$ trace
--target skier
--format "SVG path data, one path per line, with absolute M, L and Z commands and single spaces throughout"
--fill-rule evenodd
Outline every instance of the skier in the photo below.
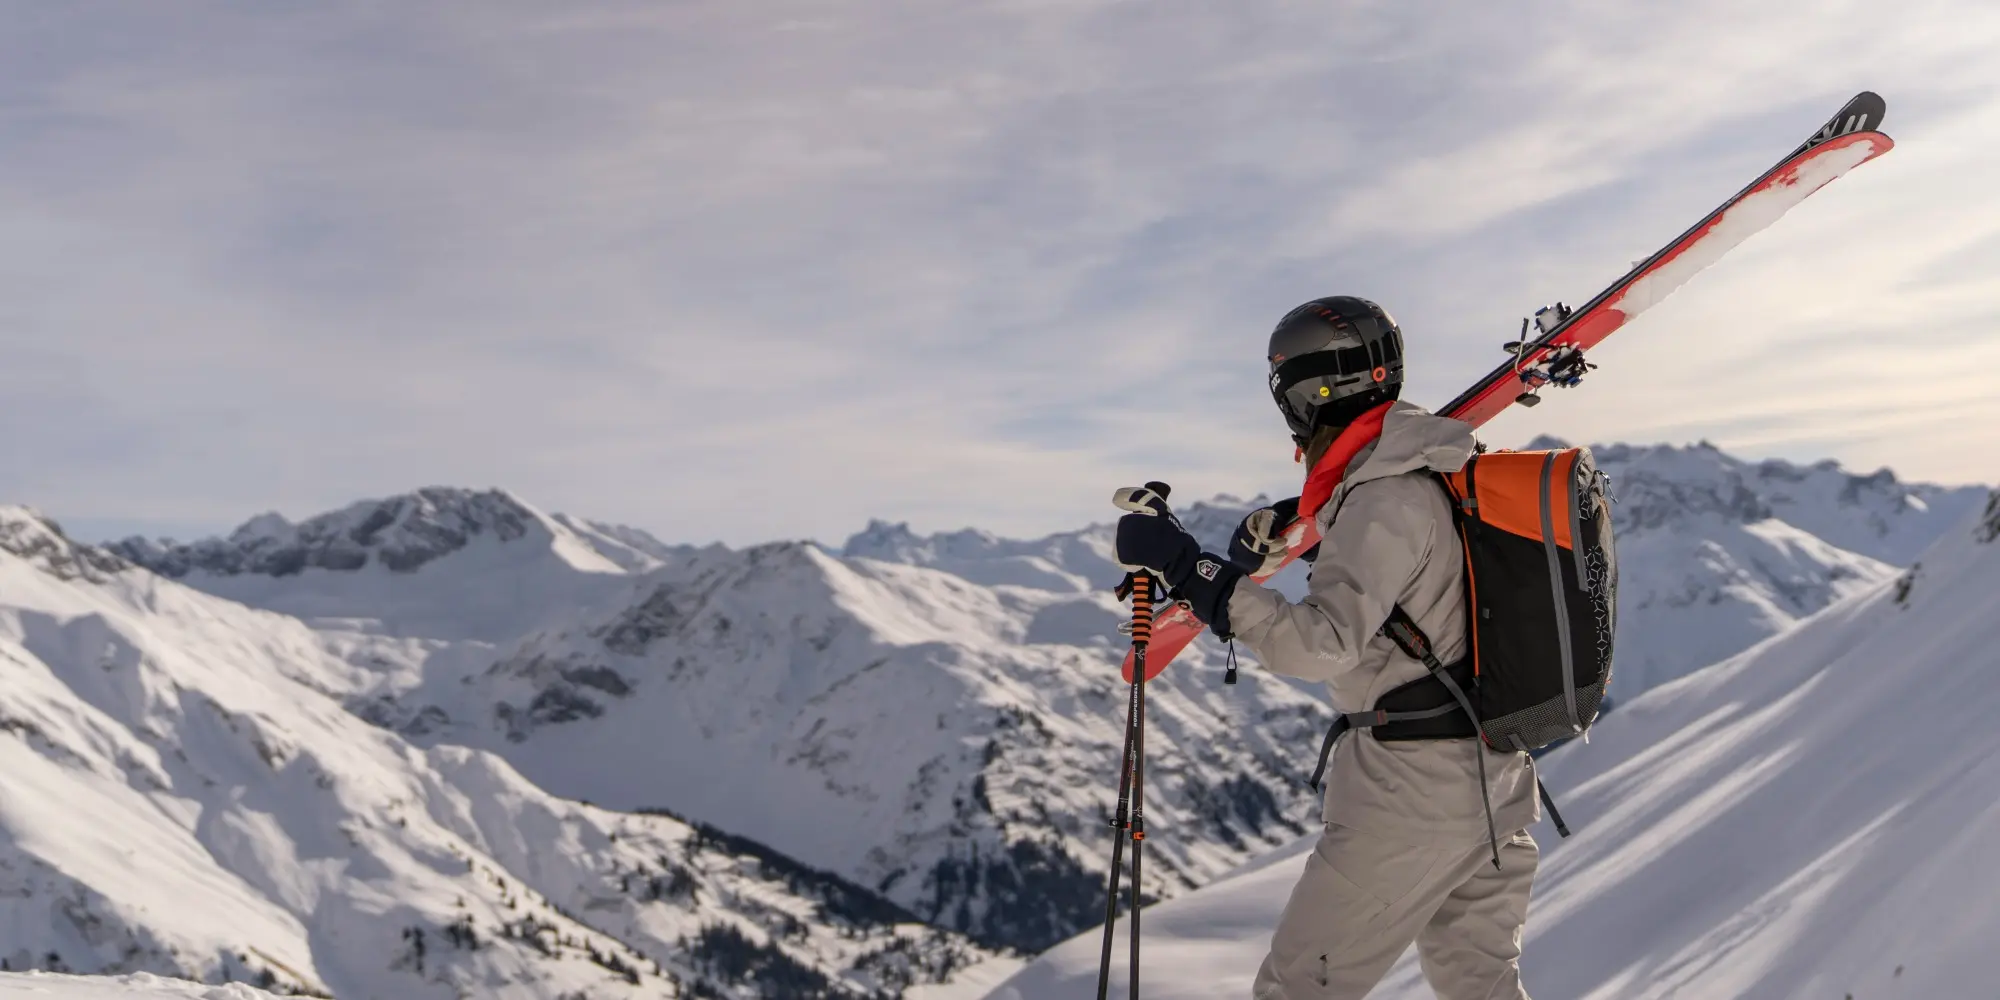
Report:
M 1471 427 L 1398 400 L 1403 379 L 1402 333 L 1387 312 L 1365 299 L 1338 295 L 1306 303 L 1282 317 L 1269 339 L 1270 388 L 1310 471 L 1304 497 L 1251 513 L 1237 530 L 1228 558 L 1206 553 L 1159 501 L 1118 521 L 1117 561 L 1155 573 L 1217 636 L 1243 640 L 1274 673 L 1327 683 L 1337 712 L 1372 712 L 1383 693 L 1429 675 L 1426 667 L 1379 633 L 1397 605 L 1416 621 L 1442 661 L 1455 662 L 1468 646 L 1463 559 L 1446 494 L 1431 474 L 1461 469 L 1475 450 Z M 1533 765 L 1526 753 L 1490 751 L 1477 738 L 1389 740 L 1354 732 L 1337 743 L 1325 773 L 1322 835 L 1289 899 L 1253 985 L 1253 1000 L 1361 1000 L 1413 941 L 1425 976 L 1440 1000 L 1526 1000 L 1519 973 L 1522 932 L 1539 850 L 1526 829 L 1539 818 Z M 1297 604 L 1245 577 L 1279 563 L 1285 550 L 1284 528 L 1299 515 L 1315 517 L 1323 538 L 1305 599 Z

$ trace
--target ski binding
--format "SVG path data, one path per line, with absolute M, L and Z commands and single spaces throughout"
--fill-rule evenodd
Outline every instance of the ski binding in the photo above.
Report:
M 1515 357 L 1515 374 L 1527 389 L 1515 398 L 1517 403 L 1531 407 L 1540 403 L 1539 390 L 1546 385 L 1568 388 L 1579 384 L 1584 374 L 1597 366 L 1586 361 L 1581 349 L 1573 345 L 1559 345 L 1551 348 L 1531 365 L 1526 359 L 1540 345 L 1529 338 L 1530 324 L 1543 337 L 1548 336 L 1571 317 L 1574 310 L 1560 302 L 1537 310 L 1533 317 L 1522 319 L 1521 339 L 1507 342 L 1502 348 Z

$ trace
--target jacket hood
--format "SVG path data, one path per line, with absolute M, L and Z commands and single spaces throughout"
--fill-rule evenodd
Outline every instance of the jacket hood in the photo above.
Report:
M 1331 514 L 1346 491 L 1361 483 L 1425 469 L 1451 473 L 1462 468 L 1475 451 L 1473 427 L 1465 422 L 1436 415 L 1414 404 L 1396 401 L 1384 416 L 1381 435 L 1361 450 L 1350 463 L 1332 500 L 1323 510 L 1322 518 Z

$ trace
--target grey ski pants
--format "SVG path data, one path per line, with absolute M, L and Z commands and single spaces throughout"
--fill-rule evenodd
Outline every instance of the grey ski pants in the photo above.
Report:
M 1439 1000 L 1528 1000 L 1518 973 L 1522 935 L 1539 848 L 1525 829 L 1500 842 L 1500 870 L 1494 868 L 1489 846 L 1435 847 L 1396 843 L 1329 823 L 1283 913 L 1253 987 L 1253 1000 L 1362 1000 L 1414 941 L 1424 974 Z

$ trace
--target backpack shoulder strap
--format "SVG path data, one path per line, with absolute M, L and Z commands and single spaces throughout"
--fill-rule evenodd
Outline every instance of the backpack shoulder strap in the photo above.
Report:
M 1442 674 L 1446 668 L 1437 658 L 1429 638 L 1399 602 L 1391 608 L 1388 618 L 1381 628 L 1381 633 L 1397 645 L 1405 654 L 1422 663 L 1434 674 Z
M 1494 865 L 1499 868 L 1497 837 L 1486 776 L 1485 753 L 1486 740 L 1481 719 L 1467 693 L 1435 655 L 1429 639 L 1401 605 L 1392 606 L 1389 617 L 1382 628 L 1383 633 L 1408 655 L 1424 664 L 1431 674 L 1441 682 L 1472 722 L 1479 743 L 1474 753 L 1478 764 L 1482 801 L 1485 810 Z
M 1448 473 L 1431 470 L 1431 478 L 1444 490 L 1455 528 L 1465 521 L 1477 523 L 1480 515 L 1476 484 L 1476 468 L 1484 452 L 1476 452 L 1467 459 L 1461 470 L 1464 476 L 1465 488 L 1463 498 L 1451 482 Z

